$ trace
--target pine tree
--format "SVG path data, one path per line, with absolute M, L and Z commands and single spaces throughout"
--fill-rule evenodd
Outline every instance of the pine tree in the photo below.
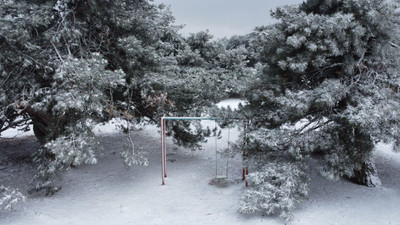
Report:
M 35 161 L 38 168 L 36 190 L 45 189 L 49 194 L 59 189 L 51 186 L 51 181 L 58 173 L 66 170 L 72 165 L 76 166 L 82 163 L 96 163 L 96 151 L 101 148 L 92 131 L 92 125 L 116 117 L 139 120 L 145 116 L 155 121 L 166 102 L 164 98 L 152 108 L 153 100 L 164 93 L 153 91 L 157 89 L 155 82 L 149 82 L 154 76 L 167 77 L 165 65 L 175 61 L 176 48 L 175 44 L 183 38 L 177 33 L 179 27 L 171 25 L 174 19 L 169 10 L 162 5 L 155 5 L 146 0 L 107 1 L 101 0 L 82 1 L 78 0 L 48 0 L 26 1 L 0 0 L 0 133 L 10 128 L 29 129 L 28 125 L 33 122 L 33 129 L 42 146 L 36 154 Z M 143 162 L 142 158 L 132 162 Z M 135 156 L 142 157 L 142 153 Z
M 240 83 L 247 79 L 249 73 L 251 73 L 251 68 L 247 67 L 249 59 L 249 51 L 245 48 L 244 44 L 232 44 L 233 40 L 223 39 L 215 40 L 208 31 L 202 31 L 191 34 L 186 38 L 175 40 L 175 54 L 171 61 L 166 61 L 164 70 L 160 72 L 152 73 L 148 80 L 148 84 L 153 87 L 149 100 L 154 102 L 152 107 L 158 104 L 162 106 L 158 112 L 160 116 L 164 115 L 169 116 L 197 116 L 217 114 L 212 107 L 216 103 L 232 95 L 244 92 L 243 87 Z M 189 126 L 194 122 L 175 122 L 171 121 L 167 125 L 168 134 L 174 137 L 177 144 L 187 147 L 199 147 L 198 142 L 205 140 L 205 136 L 210 135 L 209 131 L 201 127 L 200 124 L 195 122 L 198 129 L 192 131 Z M 161 97 L 166 101 L 159 101 Z M 168 76 L 161 76 L 164 74 L 168 74 Z
M 269 191 L 292 179 L 290 171 L 278 172 L 284 169 L 295 171 L 308 171 L 310 159 L 317 154 L 322 162 L 318 172 L 333 180 L 343 176 L 353 177 L 356 182 L 370 186 L 379 185 L 380 182 L 371 156 L 375 143 L 380 141 L 394 143 L 394 148 L 398 149 L 400 135 L 399 72 L 398 62 L 399 56 L 399 19 L 395 4 L 380 0 L 329 0 L 319 1 L 309 0 L 298 6 L 287 6 L 276 9 L 272 14 L 279 22 L 271 26 L 257 28 L 252 43 L 256 48 L 262 68 L 258 72 L 258 76 L 249 87 L 246 97 L 249 104 L 242 109 L 242 114 L 249 116 L 252 121 L 248 149 L 252 154 L 255 161 L 261 164 L 258 171 L 269 171 L 264 180 L 255 185 L 254 192 L 262 192 L 259 186 L 272 185 Z M 256 195 L 249 193 L 244 197 L 242 212 L 259 211 L 268 214 L 275 212 L 274 205 L 268 205 L 272 197 L 266 197 L 265 202 L 259 202 Z M 305 194 L 303 183 L 307 183 L 305 176 L 296 176 L 296 181 L 291 184 L 302 188 L 285 189 L 287 198 L 275 199 L 276 204 L 288 205 L 287 201 L 300 200 Z M 268 168 L 273 165 L 286 165 L 287 163 L 294 166 L 283 166 L 273 174 Z M 286 215 L 294 205 L 290 204 L 285 208 L 281 209 Z M 279 184 L 272 182 L 270 176 L 280 180 Z M 249 210 L 245 207 L 254 207 Z
M 107 1 L 103 0 L 46 0 L 28 1 L 0 0 L 0 133 L 10 128 L 29 129 L 29 124 L 33 124 L 33 130 L 41 145 L 34 158 L 38 170 L 34 190 L 44 190 L 48 193 L 54 193 L 60 187 L 53 187 L 51 182 L 57 175 L 73 166 L 77 166 L 83 163 L 96 163 L 96 154 L 101 148 L 92 130 L 92 125 L 117 117 L 138 121 L 145 119 L 157 124 L 160 116 L 167 115 L 180 116 L 201 115 L 205 109 L 228 95 L 235 85 L 221 81 L 241 76 L 244 72 L 241 63 L 245 61 L 246 48 L 228 48 L 226 40 L 215 41 L 207 31 L 200 32 L 185 38 L 178 34 L 179 26 L 172 25 L 174 19 L 169 10 L 163 5 L 155 5 L 146 0 Z M 174 136 L 178 144 L 193 147 L 207 135 L 207 131 L 199 127 L 195 132 L 191 131 L 189 123 L 171 124 L 169 133 Z M 132 146 L 126 152 L 120 153 L 128 165 L 137 164 L 144 165 L 148 164 L 143 154 Z M 130 135 L 127 142 L 132 143 Z

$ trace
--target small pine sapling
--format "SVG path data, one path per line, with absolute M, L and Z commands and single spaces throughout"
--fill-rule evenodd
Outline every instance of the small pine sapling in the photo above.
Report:
M 308 194 L 309 186 L 309 178 L 307 173 L 305 172 L 304 165 L 293 163 L 269 163 L 261 168 L 261 169 L 248 175 L 247 179 L 249 183 L 249 189 L 244 194 L 241 199 L 241 205 L 239 211 L 244 214 L 253 214 L 278 215 L 286 219 L 290 219 L 292 216 L 292 211 L 298 203 L 305 199 Z

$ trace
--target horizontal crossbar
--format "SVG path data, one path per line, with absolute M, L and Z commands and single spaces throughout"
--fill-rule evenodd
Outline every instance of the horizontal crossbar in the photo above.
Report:
M 167 120 L 217 120 L 217 118 L 213 117 L 162 117 L 162 119 Z

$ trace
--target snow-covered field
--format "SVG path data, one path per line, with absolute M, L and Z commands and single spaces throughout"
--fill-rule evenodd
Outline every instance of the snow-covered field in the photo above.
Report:
M 29 196 L 27 201 L 18 205 L 13 211 L 0 213 L 0 225 L 58 225 L 93 224 L 97 225 L 124 224 L 152 225 L 193 224 L 252 224 L 302 224 L 306 225 L 333 224 L 343 225 L 400 224 L 400 155 L 390 151 L 388 146 L 378 144 L 375 159 L 383 187 L 370 188 L 354 184 L 344 179 L 337 182 L 329 181 L 313 173 L 309 199 L 299 206 L 294 213 L 294 218 L 290 223 L 276 217 L 244 216 L 237 212 L 240 195 L 246 188 L 241 180 L 241 162 L 240 157 L 229 160 L 229 179 L 221 183 L 212 182 L 215 175 L 215 149 L 212 141 L 204 145 L 203 150 L 194 152 L 190 150 L 174 147 L 170 139 L 167 148 L 167 168 L 168 176 L 165 186 L 161 185 L 161 168 L 159 128 L 152 126 L 134 132 L 135 143 L 148 153 L 150 165 L 146 167 L 136 167 L 126 170 L 119 155 L 123 146 L 126 136 L 114 130 L 112 124 L 96 128 L 105 150 L 98 157 L 98 163 L 94 165 L 84 165 L 70 170 L 57 181 L 62 187 L 61 191 L 51 197 Z M 26 192 L 27 186 L 33 174 L 29 156 L 39 145 L 34 137 L 25 135 L 12 139 L 0 139 L 0 183 L 7 186 L 18 187 L 21 191 Z M 218 141 L 222 146 L 227 140 L 227 130 L 224 130 L 222 139 Z M 235 129 L 230 130 L 231 142 L 239 132 Z

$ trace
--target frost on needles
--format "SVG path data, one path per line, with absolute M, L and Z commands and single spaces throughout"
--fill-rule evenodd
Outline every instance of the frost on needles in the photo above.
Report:
M 249 84 L 246 98 L 249 103 L 242 110 L 242 114 L 251 119 L 248 148 L 253 164 L 261 165 L 255 167 L 256 172 L 248 176 L 251 186 L 242 199 L 241 213 L 279 214 L 288 218 L 296 203 L 307 195 L 310 160 L 315 159 L 320 160 L 318 170 L 322 176 L 335 180 L 343 176 L 352 178 L 355 182 L 369 186 L 381 184 L 371 155 L 376 142 L 394 143 L 394 149 L 398 149 L 400 137 L 399 48 L 399 4 L 378 0 L 325 0 L 321 1 L 309 0 L 298 6 L 288 6 L 277 8 L 271 15 L 280 21 L 270 26 L 257 28 L 253 34 L 251 42 L 258 56 L 260 67 L 257 78 Z
M 116 1 L 94 0 L 87 1 L 67 0 L 20 1 L 10 0 L 0 0 L 0 134 L 9 129 L 30 130 L 29 125 L 33 125 L 33 130 L 41 145 L 35 154 L 33 159 L 37 170 L 31 191 L 45 190 L 45 194 L 52 194 L 61 188 L 53 185 L 53 179 L 72 167 L 76 167 L 85 163 L 96 163 L 101 147 L 92 129 L 95 124 L 106 122 L 114 118 L 121 118 L 127 121 L 127 126 L 122 129 L 127 133 L 127 145 L 121 155 L 127 166 L 148 164 L 144 151 L 133 143 L 134 138 L 130 136 L 130 124 L 145 121 L 149 123 L 158 124 L 162 115 L 187 116 L 197 116 L 205 112 L 205 108 L 211 106 L 237 89 L 234 82 L 244 78 L 247 71 L 245 67 L 249 51 L 241 45 L 229 45 L 228 40 L 215 41 L 206 30 L 184 37 L 178 33 L 181 26 L 173 25 L 174 19 L 169 9 L 164 5 L 157 5 L 147 0 L 132 0 Z M 189 124 L 171 123 L 168 128 L 178 144 L 191 147 L 196 146 L 198 141 L 203 141 L 207 132 L 202 129 L 191 132 Z
M 178 33 L 180 26 L 173 25 L 174 19 L 170 11 L 163 5 L 156 5 L 146 0 L 104 1 L 51 0 L 31 1 L 0 0 L 0 134 L 7 129 L 16 128 L 27 130 L 31 123 L 41 146 L 36 152 L 34 161 L 37 169 L 33 190 L 45 190 L 49 195 L 60 189 L 52 184 L 54 178 L 71 167 L 86 163 L 94 163 L 101 148 L 92 130 L 93 125 L 118 117 L 130 121 L 148 121 L 157 125 L 162 115 L 185 116 L 198 116 L 208 112 L 224 118 L 238 118 L 250 121 L 246 142 L 245 149 L 254 172 L 248 176 L 250 187 L 244 194 L 240 211 L 244 213 L 277 214 L 289 219 L 295 205 L 307 196 L 312 160 L 319 160 L 319 174 L 334 180 L 346 175 L 359 183 L 370 186 L 379 185 L 379 179 L 371 155 L 376 142 L 392 143 L 397 152 L 400 146 L 399 39 L 399 1 L 369 0 L 309 0 L 298 6 L 284 6 L 271 13 L 279 22 L 270 26 L 259 27 L 247 35 L 215 40 L 206 30 L 184 37 Z M 210 133 L 197 125 L 195 133 L 189 128 L 194 124 L 177 122 L 167 125 L 168 132 L 181 146 L 194 147 Z M 127 166 L 148 164 L 145 154 L 133 144 L 133 137 L 128 135 L 129 144 L 121 155 Z M 239 95 L 248 102 L 234 113 L 225 110 L 209 109 L 212 105 L 225 98 Z M 15 202 L 23 198 L 11 188 L 2 188 L 3 192 Z M 129 122 L 124 132 L 130 132 Z

